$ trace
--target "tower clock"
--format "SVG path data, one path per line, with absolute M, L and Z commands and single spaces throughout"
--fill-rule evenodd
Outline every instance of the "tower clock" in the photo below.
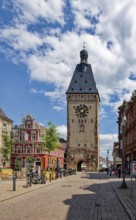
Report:
M 88 57 L 88 53 L 84 48 L 80 53 L 80 57 L 81 59 L 80 64 L 77 65 L 70 83 L 68 89 L 66 93 L 67 101 L 67 164 L 68 168 L 74 168 L 79 171 L 84 167 L 84 169 L 97 171 L 99 168 L 99 104 L 100 100 L 99 95 L 94 78 L 91 66 L 87 61 Z

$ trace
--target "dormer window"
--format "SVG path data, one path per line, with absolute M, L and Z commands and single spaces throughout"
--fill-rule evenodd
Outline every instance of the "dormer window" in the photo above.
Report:
M 27 128 L 31 128 L 31 123 L 27 123 Z

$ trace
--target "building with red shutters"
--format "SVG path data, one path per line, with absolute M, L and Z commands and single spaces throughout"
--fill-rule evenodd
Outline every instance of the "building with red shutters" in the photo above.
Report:
M 30 167 L 30 165 L 34 167 L 34 169 L 44 169 L 44 171 L 47 167 L 54 168 L 59 164 L 59 167 L 63 168 L 64 166 L 64 148 L 65 147 L 61 146 L 54 151 L 49 153 L 51 154 L 49 155 L 48 156 L 48 152 L 43 151 L 42 145 L 43 141 L 42 140 L 41 135 L 45 133 L 46 130 L 44 126 L 39 123 L 36 122 L 34 116 L 29 114 L 27 114 L 23 119 L 23 123 L 19 126 L 14 126 L 12 129 L 12 138 L 14 139 L 14 143 L 11 158 L 11 165 L 13 169 L 18 170 L 25 167 L 26 169 Z

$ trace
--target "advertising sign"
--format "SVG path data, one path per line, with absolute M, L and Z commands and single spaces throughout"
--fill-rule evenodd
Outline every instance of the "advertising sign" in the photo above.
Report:
M 131 161 L 131 176 L 136 176 L 136 161 Z

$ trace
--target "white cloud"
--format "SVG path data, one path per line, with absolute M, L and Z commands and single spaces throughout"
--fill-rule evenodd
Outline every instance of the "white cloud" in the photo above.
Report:
M 6 28 L 0 30 L 0 38 L 3 39 L 1 38 L 5 39 L 8 44 L 14 48 L 14 50 L 22 50 L 26 51 L 30 49 L 34 49 L 41 44 L 42 44 L 42 39 L 37 35 L 39 34 L 32 33 L 28 31 L 26 26 L 24 25 L 17 25 L 19 26 Z
M 61 98 L 64 94 L 67 88 L 76 65 L 79 61 L 79 52 L 85 40 L 89 56 L 89 63 L 91 63 L 98 89 L 101 97 L 102 105 L 116 106 L 134 90 L 135 86 L 135 82 L 128 79 L 130 71 L 136 72 L 136 67 L 135 63 L 136 53 L 133 46 L 136 34 L 134 10 L 136 4 L 132 3 L 123 3 L 120 1 L 108 4 L 104 1 L 93 1 L 91 3 L 85 0 L 84 4 L 80 4 L 82 0 L 79 1 L 71 1 L 72 9 L 75 17 L 75 21 L 80 29 L 84 30 L 81 35 L 75 30 L 71 32 L 63 32 L 60 36 L 61 28 L 51 29 L 47 28 L 48 30 L 44 32 L 30 31 L 26 23 L 19 20 L 16 24 L 9 27 L 5 27 L 0 30 L 1 41 L 5 41 L 11 49 L 7 49 L 9 55 L 11 55 L 14 62 L 21 61 L 27 65 L 31 79 L 34 80 L 43 81 L 54 85 L 54 91 L 46 91 L 45 94 L 52 98 Z M 32 22 L 40 17 L 46 20 L 51 19 L 53 21 L 57 20 L 55 16 L 61 17 L 63 13 L 63 9 L 64 5 L 63 1 L 58 1 L 58 7 L 56 1 L 53 6 L 57 13 L 52 17 L 52 11 L 51 2 L 41 0 L 39 4 L 37 0 L 33 5 L 31 2 L 25 1 L 17 0 L 15 4 L 16 9 L 24 10 L 25 18 Z M 90 33 L 86 31 L 86 27 L 93 26 L 95 26 L 97 35 L 90 35 Z M 116 93 L 118 100 L 116 103 L 112 103 L 111 96 Z M 91 19 L 94 15 L 96 19 L 100 19 L 98 23 L 93 23 Z M 123 96 L 121 91 L 126 88 L 130 91 Z M 110 49 L 107 48 L 107 40 L 112 42 Z M 123 24 L 119 18 L 122 16 L 124 16 Z M 50 9 L 47 14 L 42 14 L 48 9 Z M 28 13 L 33 19 L 29 20 Z M 111 8 L 113 9 L 113 13 L 111 13 Z M 82 18 L 80 22 L 78 17 Z M 131 23 L 129 17 L 131 17 Z M 118 108 L 112 108 L 115 110 Z M 55 93 L 56 95 L 51 95 Z
M 60 106 L 54 106 L 53 108 L 58 111 L 60 111 L 64 109 Z
M 62 126 L 57 126 L 57 129 L 60 134 L 60 136 L 66 140 L 67 138 L 67 127 L 64 125 L 60 125 Z
M 29 74 L 31 80 L 35 80 L 49 84 L 54 88 L 50 91 L 44 90 L 38 91 L 34 88 L 30 91 L 34 93 L 41 93 L 56 102 L 54 108 L 58 111 L 65 102 L 65 94 L 76 65 L 80 60 L 79 54 L 84 42 L 86 42 L 86 48 L 89 54 L 88 63 L 91 63 L 96 83 L 101 99 L 101 116 L 105 118 L 106 114 L 105 106 L 110 106 L 116 112 L 123 99 L 129 100 L 130 96 L 136 85 L 135 81 L 129 79 L 130 73 L 136 73 L 136 52 L 135 48 L 136 30 L 135 20 L 136 2 L 127 0 L 123 1 L 119 0 L 111 1 L 91 0 L 93 1 L 84 0 L 84 4 L 81 0 L 71 0 L 71 9 L 73 14 L 72 21 L 66 24 L 67 20 L 63 9 L 67 6 L 64 0 L 49 1 L 41 0 L 30 1 L 26 0 L 16 0 L 13 4 L 13 8 L 16 13 L 10 26 L 6 25 L 0 28 L 0 36 L 1 46 L 0 51 L 14 62 L 22 62 L 27 66 Z M 101 136 L 102 146 L 103 151 L 113 144 L 111 144 L 112 135 Z M 112 96 L 116 96 L 116 100 L 112 101 Z M 43 28 L 41 29 L 38 27 L 39 23 Z M 67 26 L 74 26 L 68 30 Z M 34 30 L 31 29 L 31 25 L 33 25 Z M 65 130 L 63 126 L 61 130 Z M 5 10 L 5 3 L 3 7 Z M 106 46 L 110 44 L 109 48 Z
M 40 18 L 45 20 L 49 22 L 54 22 L 56 21 L 60 23 L 60 24 L 64 24 L 64 18 L 63 20 L 64 15 L 63 12 L 63 8 L 65 4 L 63 0 L 48 0 L 50 1 L 42 0 L 29 1 L 25 0 L 16 0 L 13 4 L 15 10 L 18 11 L 18 17 L 19 21 L 21 21 L 31 23 L 39 22 L 39 20 Z
M 113 147 L 113 143 L 118 141 L 118 134 L 101 134 L 100 137 L 100 155 L 103 155 L 106 159 L 107 154 L 107 150 L 109 150 L 109 154 L 111 161 L 112 159 L 112 153 Z
M 37 90 L 33 88 L 29 91 L 31 91 L 31 93 L 38 94 L 44 93 L 44 90 Z

